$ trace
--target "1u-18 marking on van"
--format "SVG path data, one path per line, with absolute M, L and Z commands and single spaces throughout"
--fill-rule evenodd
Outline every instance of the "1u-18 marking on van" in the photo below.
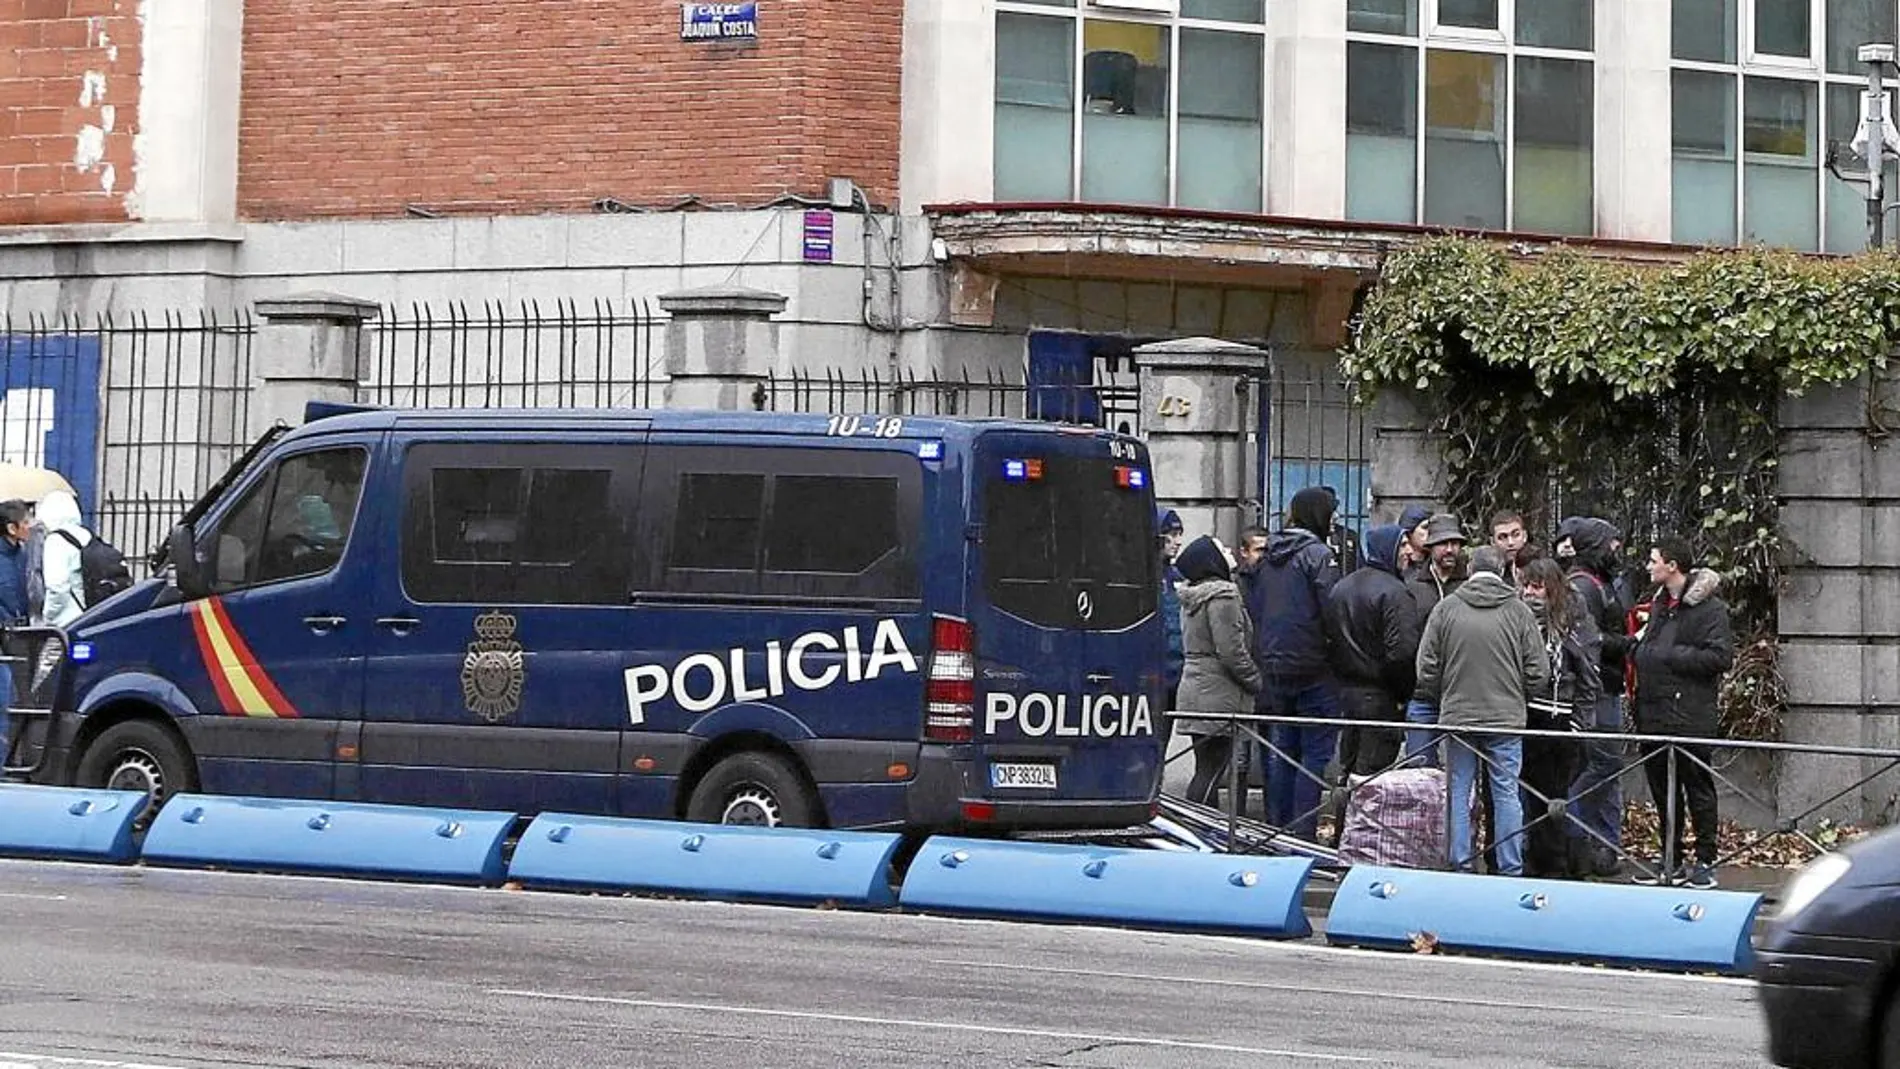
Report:
M 825 690 L 841 682 L 852 684 L 876 678 L 889 667 L 914 675 L 919 666 L 894 619 L 883 619 L 876 626 L 868 654 L 862 648 L 860 628 L 850 625 L 837 636 L 823 631 L 806 632 L 787 644 L 774 640 L 763 647 L 764 686 L 758 686 L 746 676 L 747 648 L 734 647 L 722 653 L 702 652 L 684 657 L 670 668 L 661 664 L 642 664 L 627 668 L 624 677 L 631 724 L 644 724 L 648 705 L 664 697 L 691 714 L 709 711 L 724 704 L 784 697 L 789 687 L 805 691 Z M 815 671 L 808 659 L 817 651 L 837 655 Z

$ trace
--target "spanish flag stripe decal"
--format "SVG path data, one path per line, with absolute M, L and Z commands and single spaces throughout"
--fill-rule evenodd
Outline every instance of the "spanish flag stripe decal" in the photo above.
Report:
M 215 671 L 223 677 L 236 700 L 228 711 L 255 717 L 269 717 L 271 711 L 263 696 L 243 668 L 229 641 L 229 635 L 221 625 L 218 614 L 208 604 L 202 613 L 216 660 Z
M 209 599 L 210 610 L 236 656 L 237 669 L 244 674 L 262 700 L 266 714 L 282 717 L 296 717 L 297 713 L 257 660 L 243 640 L 240 632 L 231 623 L 220 599 Z
M 221 711 L 228 714 L 241 711 L 237 699 L 224 672 L 210 635 L 211 624 L 205 609 L 205 602 L 201 601 L 191 606 L 190 617 L 205 669 L 221 704 Z

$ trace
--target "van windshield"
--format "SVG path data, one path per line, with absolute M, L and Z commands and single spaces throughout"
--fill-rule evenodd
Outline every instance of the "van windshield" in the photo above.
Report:
M 1133 625 L 1155 611 L 1158 592 L 1157 565 L 1152 497 L 1141 489 L 1119 484 L 1116 463 L 1107 459 L 1054 455 L 996 458 L 985 480 L 983 553 L 985 593 L 993 607 L 1041 626 L 1113 631 Z

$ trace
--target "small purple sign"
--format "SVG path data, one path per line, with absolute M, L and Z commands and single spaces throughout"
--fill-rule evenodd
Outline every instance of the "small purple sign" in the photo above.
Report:
M 803 257 L 806 262 L 829 263 L 833 261 L 834 214 L 830 210 L 807 210 L 803 216 Z

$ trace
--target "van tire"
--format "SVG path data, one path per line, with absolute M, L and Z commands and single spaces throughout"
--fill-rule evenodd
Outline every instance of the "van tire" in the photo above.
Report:
M 196 765 L 183 741 L 166 727 L 152 720 L 129 720 L 106 729 L 85 748 L 76 770 L 75 783 L 81 787 L 144 790 L 148 797 L 147 808 L 138 822 L 143 827 L 171 796 L 197 790 Z
M 780 755 L 756 751 L 744 751 L 723 758 L 700 779 L 689 798 L 686 818 L 692 822 L 760 826 L 815 827 L 819 810 L 808 783 L 792 763 Z

